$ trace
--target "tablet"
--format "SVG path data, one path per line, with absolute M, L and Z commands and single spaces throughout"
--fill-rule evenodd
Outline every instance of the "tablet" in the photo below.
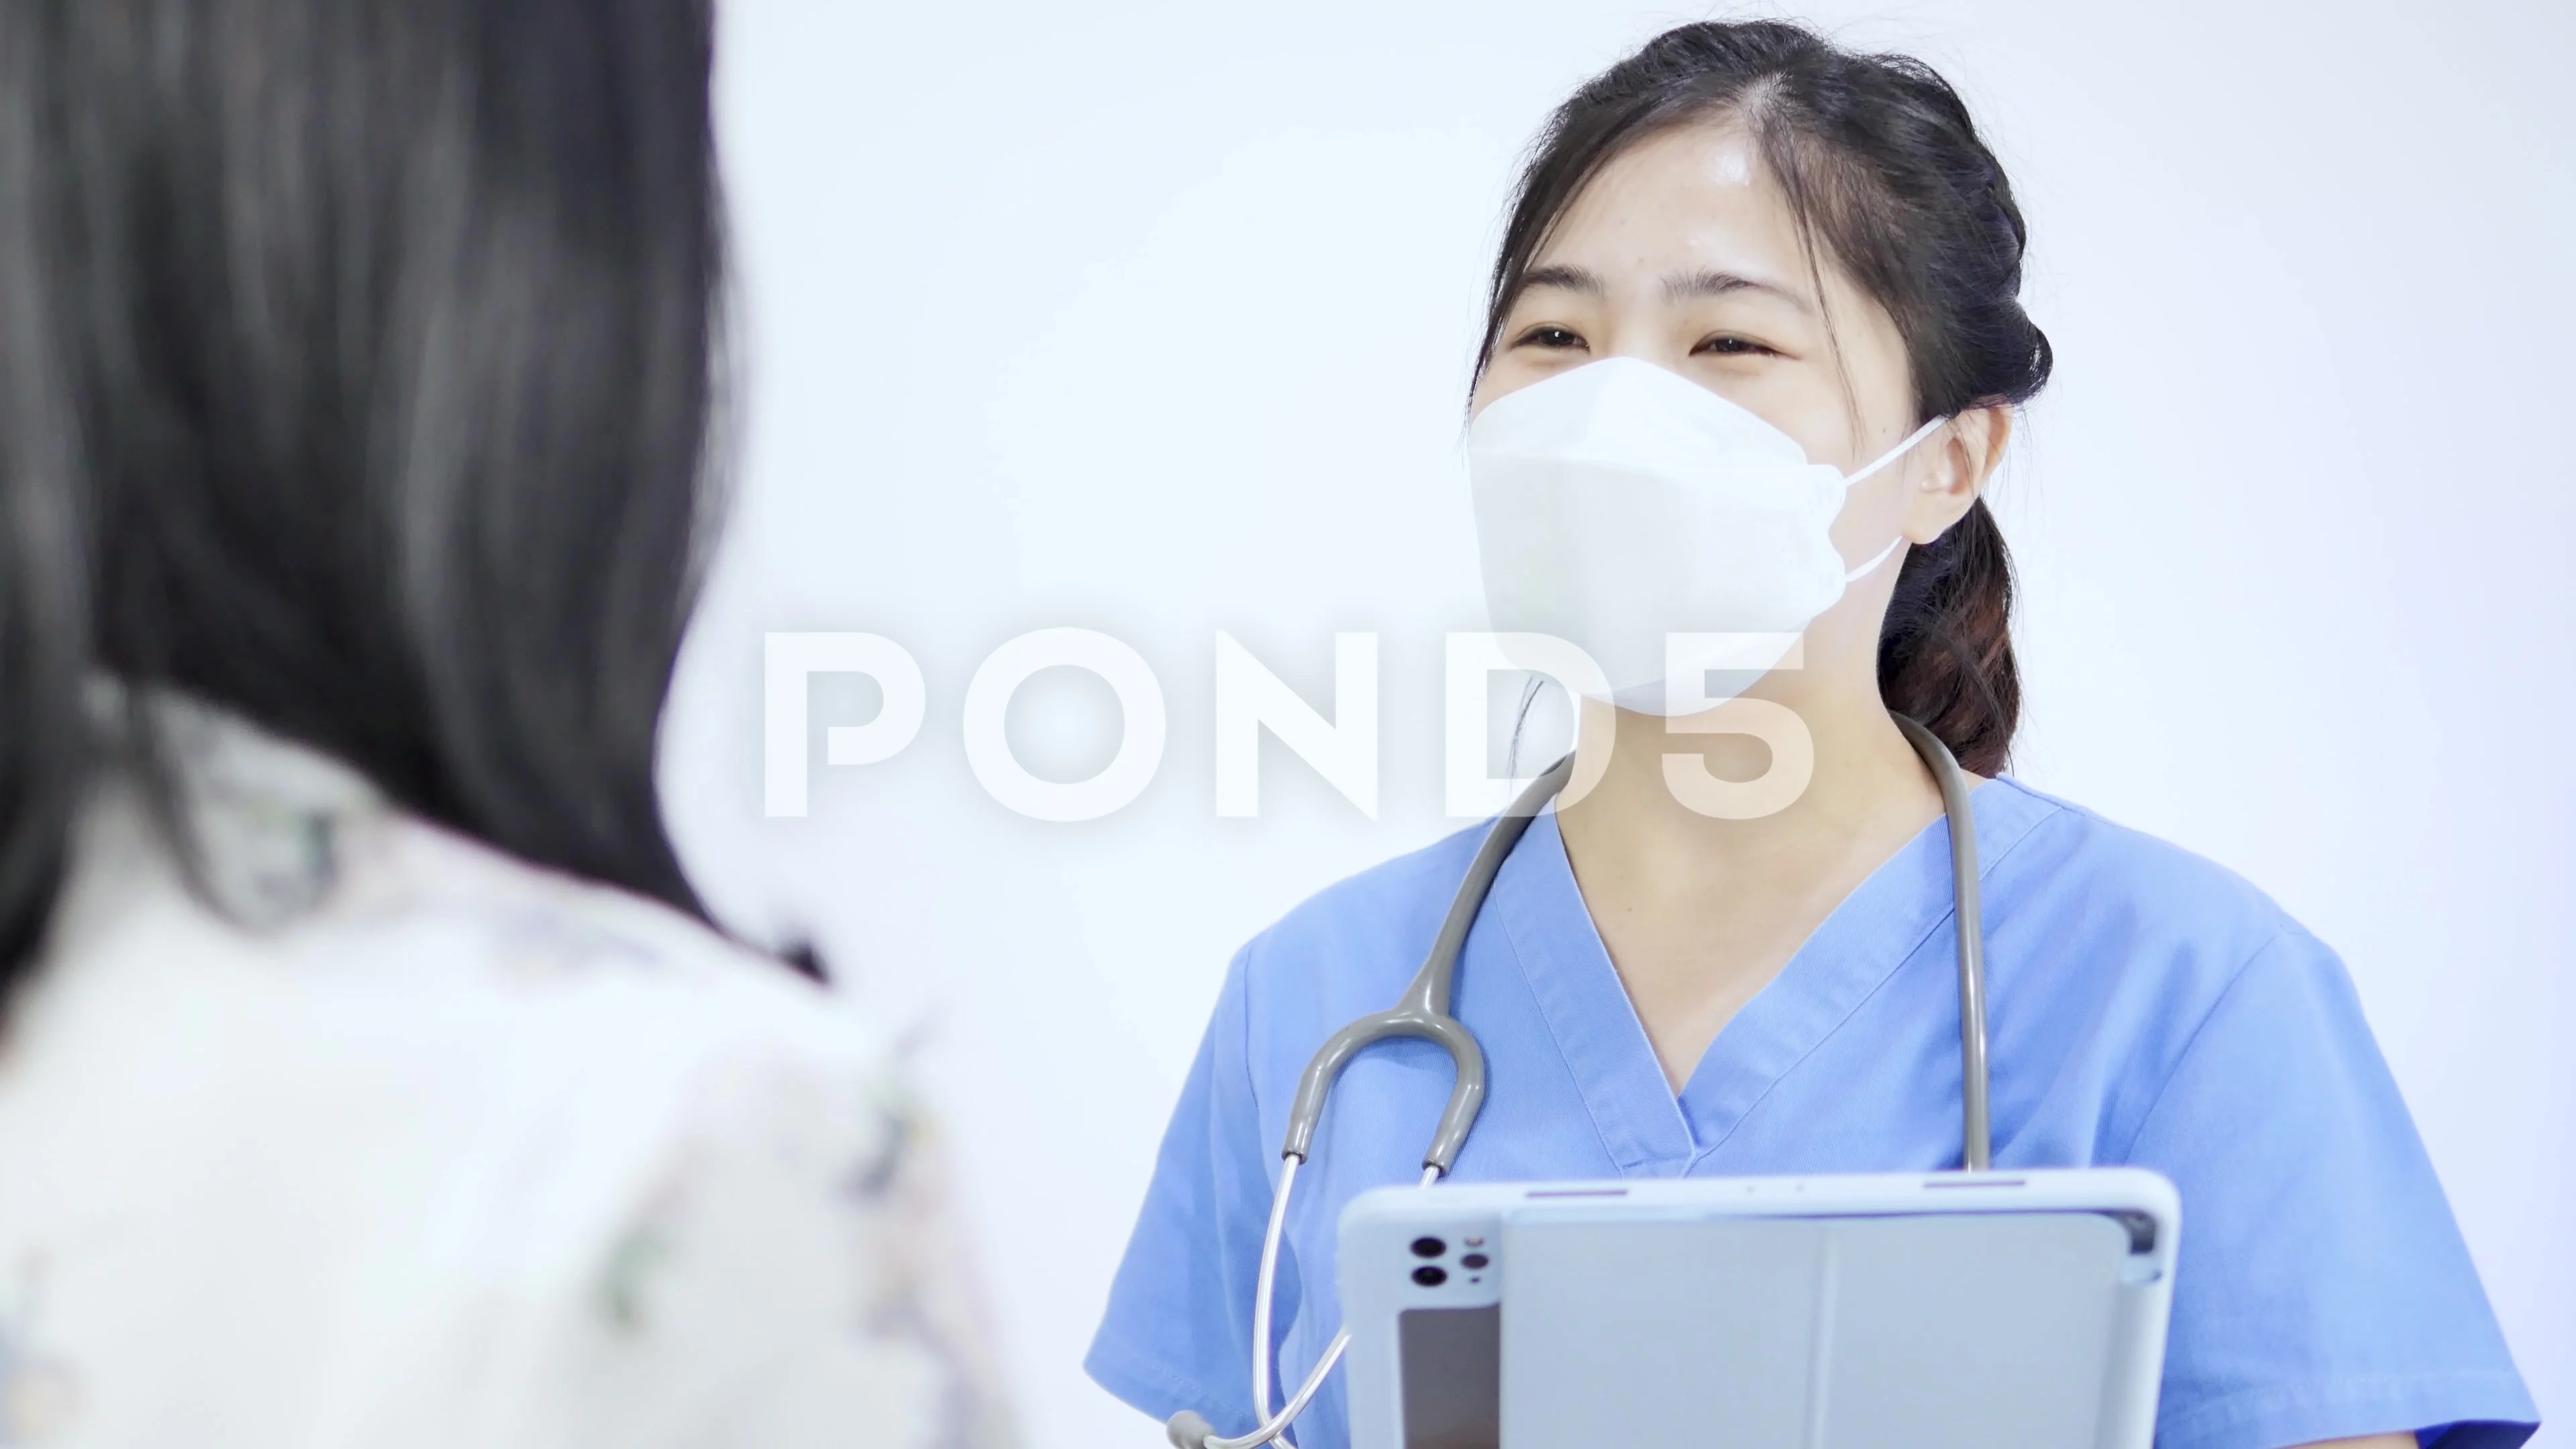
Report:
M 1346 1364 L 1353 1449 L 1596 1449 L 1613 1444 L 1721 1445 L 1752 1449 L 2150 1449 L 2181 1215 L 2172 1184 L 2142 1169 L 1456 1185 L 1374 1190 L 1352 1201 L 1339 1224 L 1340 1287 L 1351 1338 Z

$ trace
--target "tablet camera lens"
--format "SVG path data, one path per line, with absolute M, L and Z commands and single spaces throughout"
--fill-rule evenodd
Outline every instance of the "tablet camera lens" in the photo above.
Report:
M 1418 1285 L 1428 1288 L 1438 1287 L 1446 1281 L 1448 1275 L 1443 1269 L 1435 1265 L 1426 1265 L 1416 1269 L 1411 1276 Z
M 1443 1255 L 1447 1249 L 1447 1245 L 1442 1239 L 1435 1236 L 1424 1236 L 1412 1241 L 1411 1250 L 1416 1256 L 1426 1259 L 1435 1259 Z

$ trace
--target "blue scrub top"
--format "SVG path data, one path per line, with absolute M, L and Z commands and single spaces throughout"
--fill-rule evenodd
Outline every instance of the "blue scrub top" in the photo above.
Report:
M 2406 1429 L 2451 1449 L 2511 1449 L 2537 1420 L 2430 1164 L 2338 958 L 2251 886 L 2215 865 L 2003 778 L 1974 791 L 1987 937 L 1994 1157 L 1998 1169 L 2129 1164 L 2160 1170 L 2180 1188 L 2185 1217 L 2156 1443 L 2164 1449 L 2266 1449 Z M 1540 818 L 1509 858 L 1463 951 L 1454 1009 L 1485 1045 L 1491 1094 L 1456 1166 L 1457 1181 L 1931 1170 L 1958 1166 L 1962 1152 L 1950 851 L 1938 822 L 1874 872 L 1721 1032 L 1676 1099 L 1582 901 L 1552 816 Z M 1162 1147 L 1147 1199 L 1086 1366 L 1100 1385 L 1156 1418 L 1195 1409 L 1229 1436 L 1250 1430 L 1249 1341 L 1255 1274 L 1290 1101 L 1301 1068 L 1331 1031 L 1391 1004 L 1420 964 L 1484 829 L 1479 826 L 1324 890 L 1246 946 L 1235 958 Z M 1419 1180 L 1421 1156 L 1453 1079 L 1437 1048 L 1411 1040 L 1372 1047 L 1342 1077 L 1294 1195 L 1275 1314 L 1282 1379 L 1293 1390 L 1341 1323 L 1332 1252 L 1341 1209 L 1363 1189 Z M 1344 1449 L 1348 1424 L 1337 1371 L 1295 1433 L 1303 1449 Z

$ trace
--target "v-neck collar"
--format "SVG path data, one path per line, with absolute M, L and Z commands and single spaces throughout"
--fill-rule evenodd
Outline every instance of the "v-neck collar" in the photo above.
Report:
M 1537 816 L 1499 873 L 1485 907 L 1504 927 L 1538 1005 L 1612 1160 L 1623 1175 L 1678 1176 L 1695 1152 L 1691 1130 L 1603 944 L 1574 878 L 1552 810 Z
M 1582 897 L 1552 811 L 1536 819 L 1499 876 L 1488 907 L 1500 921 L 1611 1158 L 1625 1175 L 1678 1176 L 1724 1143 L 1787 1073 L 1825 1041 L 1909 959 L 1938 943 L 1946 959 L 1954 907 L 1946 823 L 1938 818 L 1901 847 L 1840 902 L 1776 975 L 1725 1024 L 1676 1097 Z M 1978 827 L 1981 879 L 2037 819 L 2009 806 L 2024 794 L 1990 782 L 1976 787 L 1970 802 Z

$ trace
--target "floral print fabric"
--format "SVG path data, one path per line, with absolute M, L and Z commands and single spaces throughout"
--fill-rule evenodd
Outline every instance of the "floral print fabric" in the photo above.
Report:
M 0 1449 L 124 1446 L 802 1446 L 985 1449 L 1012 1439 L 944 1183 L 937 1135 L 888 1052 L 853 1008 L 655 904 L 530 868 L 391 809 L 349 771 L 211 712 L 172 705 L 162 715 L 192 850 L 173 852 L 130 786 L 113 774 L 88 813 L 46 957 L 0 1023 Z

